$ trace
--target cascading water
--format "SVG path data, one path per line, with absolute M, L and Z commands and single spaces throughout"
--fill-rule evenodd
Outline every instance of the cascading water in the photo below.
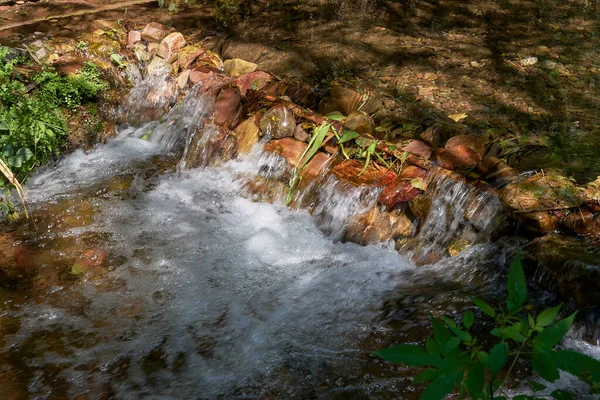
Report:
M 0 289 L 0 393 L 5 398 L 167 399 L 318 398 L 416 398 L 409 378 L 368 355 L 370 351 L 398 341 L 419 341 L 427 331 L 427 311 L 437 309 L 450 314 L 465 307 L 467 294 L 499 292 L 496 254 L 504 255 L 498 245 L 470 236 L 474 243 L 458 257 L 417 269 L 412 262 L 387 246 L 364 246 L 336 241 L 348 219 L 374 206 L 380 189 L 346 187 L 334 178 L 324 179 L 319 188 L 309 187 L 316 194 L 312 216 L 305 211 L 291 211 L 283 205 L 283 193 L 274 194 L 275 204 L 254 202 L 248 184 L 252 180 L 282 181 L 290 172 L 280 157 L 264 153 L 258 144 L 248 156 L 213 167 L 187 169 L 200 156 L 202 165 L 211 164 L 202 142 L 219 133 L 209 122 L 212 104 L 197 89 L 159 121 L 122 129 L 109 143 L 86 154 L 79 150 L 30 179 L 28 186 L 35 223 L 4 235 L 13 241 L 15 268 L 21 268 L 22 281 Z M 467 224 L 485 237 L 488 201 L 443 181 L 438 183 L 441 199 L 419 234 L 439 247 L 434 237 L 443 222 L 445 231 L 462 232 Z M 459 201 L 460 220 L 442 192 L 472 200 Z M 464 208 L 469 202 L 481 215 L 464 224 Z

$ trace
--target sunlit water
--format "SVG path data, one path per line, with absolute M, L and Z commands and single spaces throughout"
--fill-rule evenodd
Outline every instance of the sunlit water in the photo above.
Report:
M 15 398 L 159 399 L 324 398 L 415 398 L 418 390 L 409 383 L 413 374 L 377 360 L 368 352 L 398 341 L 420 342 L 428 332 L 428 311 L 456 315 L 468 306 L 467 294 L 496 298 L 502 291 L 503 270 L 497 266 L 507 264 L 502 244 L 493 244 L 484 236 L 488 226 L 482 221 L 476 243 L 455 258 L 446 258 L 432 266 L 418 268 L 386 243 L 365 247 L 337 241 L 349 218 L 374 206 L 379 189 L 345 189 L 336 181 L 326 181 L 317 194 L 312 213 L 290 210 L 281 203 L 259 203 L 244 195 L 247 179 L 258 176 L 282 177 L 286 167 L 279 158 L 264 154 L 259 143 L 249 156 L 217 167 L 183 170 L 176 157 L 188 150 L 190 135 L 213 131 L 204 119 L 210 112 L 210 102 L 197 96 L 189 98 L 162 120 L 137 128 L 125 128 L 109 143 L 89 153 L 76 152 L 31 179 L 28 186 L 37 225 L 14 234 L 29 251 L 28 259 L 36 277 L 30 285 L 2 289 L 1 323 L 6 325 L 0 351 L 0 394 Z M 429 225 L 430 248 L 441 238 L 439 221 L 446 221 L 445 235 L 465 231 L 464 213 L 451 213 L 448 199 L 435 204 Z M 82 253 L 99 262 L 81 273 L 76 267 Z M 458 189 L 446 191 L 455 202 L 469 195 Z M 587 352 L 598 357 L 597 347 L 588 344 Z M 586 343 L 574 337 L 573 347 Z M 61 217 L 52 216 L 59 209 Z

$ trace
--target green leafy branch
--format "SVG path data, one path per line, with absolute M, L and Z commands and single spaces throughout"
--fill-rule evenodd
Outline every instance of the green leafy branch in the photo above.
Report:
M 457 388 L 462 398 L 467 395 L 476 400 L 496 399 L 501 400 L 508 399 L 505 390 L 505 384 L 519 359 L 528 360 L 535 371 L 546 381 L 553 382 L 559 378 L 559 369 L 571 373 L 590 386 L 590 394 L 600 394 L 600 362 L 586 355 L 569 350 L 555 349 L 567 333 L 575 317 L 575 313 L 555 323 L 562 305 L 547 309 L 535 317 L 523 311 L 523 305 L 526 299 L 526 288 L 525 277 L 518 253 L 509 271 L 507 282 L 508 296 L 506 308 L 497 310 L 481 299 L 471 298 L 480 311 L 494 320 L 494 327 L 490 332 L 498 341 L 489 348 L 471 332 L 476 316 L 470 311 L 465 312 L 460 324 L 445 316 L 440 319 L 431 316 L 434 337 L 426 339 L 425 348 L 416 345 L 401 344 L 374 353 L 387 361 L 413 367 L 428 367 L 413 379 L 413 383 L 429 383 L 421 396 L 422 400 L 440 400 Z M 574 395 L 564 390 L 556 390 L 548 395 L 538 394 L 547 387 L 538 382 L 528 381 L 534 395 L 516 395 L 515 400 L 535 400 L 549 397 L 559 400 L 572 400 Z

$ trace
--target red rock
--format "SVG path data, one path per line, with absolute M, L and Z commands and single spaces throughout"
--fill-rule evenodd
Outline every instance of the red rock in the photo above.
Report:
M 151 22 L 143 28 L 141 34 L 141 38 L 149 42 L 154 42 L 158 43 L 159 42 L 172 32 L 174 31 L 174 28 L 166 26 L 162 24 L 155 22 Z
M 364 163 L 356 160 L 347 160 L 335 166 L 332 171 L 337 178 L 351 183 L 358 186 L 368 185 L 373 186 L 384 186 L 389 184 L 396 179 L 396 174 L 392 171 L 378 166 L 371 162 L 363 174 L 360 174 L 364 166 Z
M 256 71 L 241 76 L 235 79 L 234 83 L 240 90 L 242 96 L 245 96 L 247 91 L 251 89 L 258 91 L 262 90 L 274 77 L 272 75 L 262 71 Z
M 289 164 L 293 167 L 297 166 L 301 156 L 307 148 L 307 144 L 291 138 L 285 138 L 277 140 L 273 140 L 266 144 L 264 150 L 268 152 L 273 152 L 280 155 L 287 160 L 288 164 Z
M 486 145 L 486 141 L 484 137 L 479 135 L 458 135 L 451 138 L 447 141 L 445 145 L 445 149 L 449 151 L 454 155 L 453 149 L 462 146 L 467 148 L 471 150 L 478 155 L 480 159 L 484 157 Z
M 409 144 L 400 149 L 403 151 L 406 151 L 426 159 L 430 159 L 432 152 L 432 148 L 423 142 L 418 140 L 412 140 Z
M 393 208 L 397 203 L 404 202 L 411 200 L 419 194 L 423 192 L 412 185 L 411 180 L 418 178 L 424 179 L 426 176 L 426 171 L 415 166 L 408 166 L 403 169 L 394 182 L 386 186 L 386 187 L 381 194 L 378 201 L 389 209 Z
M 157 49 L 156 54 L 172 64 L 177 58 L 179 50 L 183 48 L 187 43 L 185 39 L 182 34 L 178 32 L 174 32 L 165 37 L 160 43 L 159 47 Z
M 128 34 L 127 48 L 131 48 L 130 49 L 134 48 L 134 47 L 136 43 L 141 41 L 141 32 L 136 30 L 130 30 Z
M 302 176 L 307 179 L 312 179 L 318 176 L 324 167 L 330 162 L 331 158 L 330 156 L 323 152 L 317 152 L 313 157 L 307 164 L 305 168 L 302 173 Z
M 585 210 L 581 210 L 579 211 L 575 211 L 570 214 L 562 221 L 561 225 L 580 235 L 587 235 L 595 237 L 600 237 L 600 218 L 594 216 L 592 212 Z
M 73 60 L 73 61 L 66 63 L 62 64 L 56 68 L 58 71 L 66 75 L 77 74 L 82 67 L 82 61 L 77 60 Z
M 221 91 L 217 96 L 215 101 L 214 116 L 214 124 L 221 126 L 226 126 L 232 129 L 238 124 L 241 114 L 242 109 L 241 102 L 241 95 L 238 88 L 229 88 Z

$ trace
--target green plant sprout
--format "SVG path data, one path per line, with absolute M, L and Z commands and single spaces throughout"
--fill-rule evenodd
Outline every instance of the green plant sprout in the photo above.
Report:
M 535 317 L 524 311 L 523 305 L 526 299 L 526 288 L 525 277 L 518 253 L 509 271 L 507 282 L 508 297 L 505 309 L 496 310 L 482 299 L 470 298 L 480 311 L 494 320 L 494 326 L 490 333 L 498 340 L 492 345 L 486 345 L 470 331 L 475 322 L 475 315 L 470 311 L 465 312 L 460 324 L 447 317 L 438 318 L 431 316 L 434 336 L 426 339 L 425 348 L 410 344 L 398 345 L 373 353 L 386 360 L 412 367 L 428 367 L 413 379 L 413 383 L 429 383 L 420 397 L 424 400 L 441 400 L 455 389 L 459 389 L 460 399 L 468 396 L 475 400 L 497 399 L 504 400 L 509 398 L 506 393 L 505 384 L 519 359 L 526 359 L 543 380 L 554 383 L 559 377 L 559 369 L 571 373 L 589 385 L 591 394 L 600 394 L 600 362 L 581 353 L 555 348 L 567 333 L 575 317 L 575 313 L 555 323 L 562 305 L 547 309 Z M 548 395 L 538 393 L 547 388 L 543 383 L 528 381 L 534 395 L 519 395 L 512 398 L 516 400 L 538 400 L 549 398 L 560 400 L 574 400 L 572 393 L 564 390 L 555 390 Z

